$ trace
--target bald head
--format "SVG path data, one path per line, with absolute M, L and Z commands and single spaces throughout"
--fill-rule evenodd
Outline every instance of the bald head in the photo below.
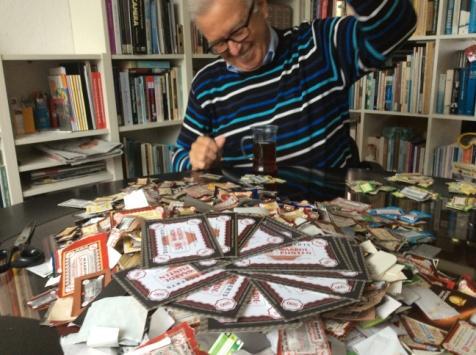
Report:
M 216 2 L 228 2 L 237 3 L 241 2 L 247 7 L 251 6 L 252 0 L 188 0 L 188 5 L 191 19 L 195 22 L 196 18 L 206 13 L 212 6 Z

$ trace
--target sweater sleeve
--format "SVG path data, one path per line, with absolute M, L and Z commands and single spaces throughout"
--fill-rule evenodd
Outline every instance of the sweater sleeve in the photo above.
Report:
M 189 95 L 187 108 L 182 126 L 177 140 L 176 145 L 172 159 L 172 172 L 178 172 L 191 170 L 191 166 L 189 156 L 191 146 L 199 136 L 207 135 L 212 132 L 212 127 L 210 117 L 210 113 L 203 109 L 196 97 L 193 87 Z
M 347 87 L 367 73 L 383 67 L 386 61 L 394 51 L 408 39 L 416 28 L 416 15 L 410 0 L 347 0 L 348 4 L 354 9 L 355 15 L 339 18 L 331 18 L 321 21 L 314 21 L 314 29 L 323 40 L 330 42 L 328 47 L 331 52 L 331 57 L 344 76 Z

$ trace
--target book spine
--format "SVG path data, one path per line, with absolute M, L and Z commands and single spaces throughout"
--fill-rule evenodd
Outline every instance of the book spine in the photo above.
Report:
M 469 33 L 476 33 L 476 0 L 471 0 L 470 12 L 469 23 Z
M 5 166 L 0 166 L 0 183 L 2 191 L 3 207 L 7 207 L 11 206 L 11 202 L 10 195 L 6 170 Z
M 85 62 L 82 68 L 82 72 L 84 77 L 85 83 L 86 95 L 88 99 L 90 113 L 91 119 L 92 129 L 96 129 L 96 121 L 97 113 L 94 106 L 92 87 L 92 80 L 91 65 L 89 62 Z
M 66 82 L 65 87 L 67 91 L 68 99 L 69 102 L 71 106 L 72 128 L 73 131 L 79 131 L 82 129 L 79 125 L 79 118 L 77 104 L 74 96 L 73 89 L 70 76 L 64 75 L 65 81 Z
M 130 6 L 131 31 L 132 35 L 133 54 L 147 54 L 146 41 L 145 25 L 144 10 L 144 5 L 143 0 L 129 0 Z
M 144 26 L 145 34 L 146 42 L 145 40 L 146 46 L 146 50 L 147 54 L 152 54 L 152 35 L 151 30 L 152 26 L 151 21 L 151 5 L 150 0 L 141 0 L 143 1 L 144 15 Z
M 163 104 L 162 88 L 161 81 L 161 76 L 154 76 L 154 86 L 155 94 L 154 92 L 156 102 L 155 106 L 156 106 L 157 117 L 157 121 L 164 121 Z
M 461 0 L 461 5 L 459 22 L 458 27 L 458 34 L 468 34 L 469 32 L 469 27 L 470 7 L 470 0 Z
M 135 85 L 135 80 L 134 76 L 132 76 L 130 72 L 128 73 L 129 79 L 129 89 L 131 100 L 132 120 L 133 124 L 137 124 L 139 123 L 138 118 L 137 101 Z
M 452 32 L 452 25 L 454 9 L 454 1 L 456 0 L 448 0 L 447 5 L 446 17 L 445 24 L 445 34 L 451 34 Z
M 148 121 L 147 108 L 147 100 L 145 90 L 146 90 L 145 81 L 145 77 L 143 76 L 139 76 L 137 81 L 138 87 L 138 92 L 140 96 L 140 105 L 141 103 L 140 111 L 140 115 L 141 123 L 145 123 Z
M 150 112 L 149 116 L 149 120 L 152 122 L 156 122 L 157 120 L 157 111 L 155 94 L 154 77 L 155 76 L 146 76 L 146 83 L 148 102 L 148 111 Z
M 461 0 L 454 0 L 453 16 L 452 23 L 452 30 L 451 34 L 458 34 L 459 24 L 460 15 L 461 7 Z
M 119 72 L 120 80 L 120 88 L 122 100 L 122 107 L 124 118 L 124 125 L 132 125 L 133 123 L 132 117 L 131 98 L 129 80 L 129 76 L 127 72 Z
M 147 86 L 147 76 L 143 76 L 141 81 L 142 83 L 142 89 L 144 97 L 144 104 L 145 118 L 145 122 L 151 122 L 152 118 L 152 112 L 151 108 L 150 99 Z
M 106 121 L 104 104 L 104 100 L 102 88 L 101 72 L 92 72 L 93 89 L 93 93 L 95 104 L 95 108 L 97 113 L 97 117 L 96 128 L 98 129 L 102 129 L 106 128 Z
M 157 0 L 150 0 L 150 12 L 151 34 L 151 54 L 155 54 L 159 53 L 158 25 L 157 12 Z
M 387 76 L 386 78 L 385 91 L 385 107 L 384 105 L 385 110 L 390 111 L 392 110 L 393 92 L 392 94 L 393 82 L 393 76 Z
M 437 96 L 437 113 L 443 114 L 444 110 L 444 99 L 445 93 L 446 77 L 446 73 L 441 73 L 439 76 L 439 80 Z
M 460 88 L 458 98 L 458 114 L 465 114 L 465 99 L 466 95 L 467 87 L 469 72 L 469 67 L 467 66 L 468 67 L 460 68 Z
M 121 32 L 120 15 L 120 11 L 118 1 L 120 0 L 111 0 L 112 6 L 113 26 L 114 34 L 115 54 L 122 54 L 122 50 L 121 43 L 122 45 Z
M 454 71 L 454 76 L 451 94 L 451 99 L 449 111 L 450 114 L 457 114 L 458 112 L 458 100 L 460 88 L 460 78 L 461 68 L 455 68 Z
M 469 63 L 467 87 L 464 104 L 465 108 L 465 115 L 474 115 L 474 109 L 476 94 L 476 61 Z
M 438 17 L 439 1 L 441 0 L 434 0 L 433 5 L 433 15 L 434 13 L 431 29 L 431 35 L 435 35 L 437 30 Z
M 448 69 L 446 72 L 446 79 L 444 97 L 444 109 L 443 113 L 445 114 L 449 114 L 450 112 L 451 100 L 452 92 L 454 77 L 454 69 Z
M 116 54 L 115 38 L 114 31 L 113 15 L 112 0 L 106 0 L 106 13 L 107 21 L 108 33 L 108 37 L 110 48 L 112 54 Z
M 132 30 L 130 10 L 130 0 L 119 0 L 121 5 L 121 10 L 120 14 L 122 14 L 121 19 L 122 17 L 121 30 L 122 30 L 121 35 L 121 39 L 123 44 L 122 47 L 122 54 L 133 54 L 132 35 Z

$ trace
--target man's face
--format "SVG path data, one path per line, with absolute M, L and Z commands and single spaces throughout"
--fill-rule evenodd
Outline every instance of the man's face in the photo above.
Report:
M 210 44 L 214 44 L 228 38 L 233 38 L 235 33 L 242 31 L 244 26 L 246 26 L 247 36 L 242 42 L 238 43 L 231 40 L 225 41 L 227 47 L 221 55 L 227 62 L 243 71 L 252 71 L 260 67 L 267 52 L 270 36 L 268 26 L 265 19 L 268 13 L 267 4 L 266 0 L 255 0 L 251 8 L 241 1 L 233 0 L 217 0 L 206 13 L 196 18 L 196 25 L 202 33 L 207 39 Z M 245 25 L 248 19 L 248 26 Z

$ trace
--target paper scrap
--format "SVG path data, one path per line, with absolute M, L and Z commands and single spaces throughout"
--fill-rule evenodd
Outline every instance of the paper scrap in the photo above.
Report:
M 413 287 L 413 291 L 417 293 L 420 298 L 415 302 L 418 307 L 424 312 L 426 316 L 432 320 L 436 320 L 454 317 L 460 315 L 457 311 L 445 302 L 437 295 L 431 290 L 426 288 L 420 287 Z
M 52 274 L 53 271 L 52 266 L 51 259 L 48 259 L 48 260 L 41 264 L 34 266 L 28 267 L 27 270 L 43 278 L 44 278 Z
M 50 277 L 46 283 L 45 286 L 45 288 L 58 285 L 60 281 L 61 277 L 61 275 L 59 275 L 55 277 Z
M 379 355 L 383 354 L 390 355 L 405 355 L 407 354 L 401 345 L 399 339 L 397 335 L 393 329 L 389 327 L 385 327 L 377 333 L 358 343 L 353 345 L 352 348 L 357 354 L 362 355 Z
M 81 208 L 86 208 L 88 204 L 92 203 L 93 202 L 89 200 L 79 199 L 73 199 L 75 198 L 64 201 L 58 204 L 58 206 L 65 207 L 78 208 L 83 209 Z
M 87 313 L 82 326 L 75 342 L 86 342 L 91 331 L 95 327 L 116 327 L 120 329 L 119 340 L 119 345 L 136 345 L 141 342 L 147 316 L 147 310 L 136 300 L 131 296 L 119 296 L 100 299 L 92 303 Z
M 50 307 L 48 311 L 46 321 L 47 323 L 56 322 L 65 322 L 74 320 L 76 318 L 71 316 L 73 307 L 73 296 L 58 298 Z
M 149 207 L 149 204 L 145 195 L 144 191 L 141 189 L 132 192 L 124 196 L 124 203 L 125 207 L 124 208 L 125 210 L 142 208 Z
M 175 321 L 164 308 L 160 307 L 152 314 L 150 321 L 148 336 L 151 339 L 158 336 L 162 334 L 175 324 Z
M 395 255 L 383 251 L 379 251 L 371 255 L 367 259 L 367 263 L 369 267 L 372 274 L 376 276 L 376 275 L 380 275 L 384 273 L 394 265 L 398 261 Z
M 377 307 L 376 308 L 376 312 L 379 318 L 381 319 L 385 319 L 388 317 L 403 304 L 391 297 L 387 295 L 384 298 L 383 302 Z
M 109 327 L 93 327 L 90 331 L 87 340 L 87 346 L 92 347 L 118 347 L 119 328 Z
M 122 254 L 120 253 L 115 249 L 111 247 L 108 247 L 108 253 L 109 269 L 113 269 L 119 261 L 122 256 Z

